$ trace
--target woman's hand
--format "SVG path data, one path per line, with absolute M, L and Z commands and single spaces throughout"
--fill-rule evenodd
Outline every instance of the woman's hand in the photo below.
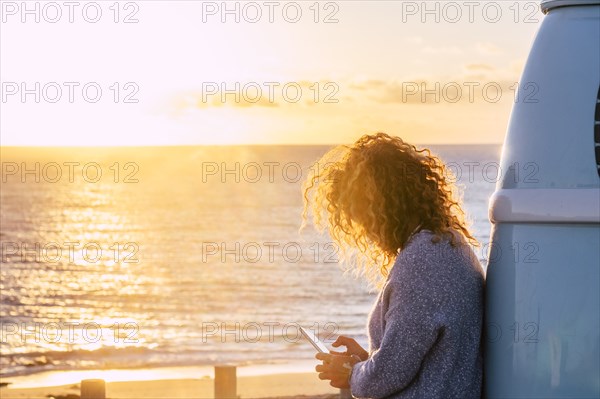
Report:
M 337 340 L 332 344 L 333 347 L 346 346 L 346 351 L 344 352 L 330 351 L 330 353 L 340 355 L 349 355 L 347 356 L 357 355 L 362 361 L 366 361 L 368 358 L 368 352 L 359 345 L 354 339 L 344 336 L 338 336 Z
M 330 385 L 334 387 L 343 389 L 350 387 L 349 382 L 350 373 L 354 365 L 360 361 L 357 358 L 349 355 L 345 355 L 321 353 L 317 353 L 316 358 L 322 360 L 322 364 L 316 366 L 315 370 L 319 373 L 318 377 L 322 380 L 330 380 Z

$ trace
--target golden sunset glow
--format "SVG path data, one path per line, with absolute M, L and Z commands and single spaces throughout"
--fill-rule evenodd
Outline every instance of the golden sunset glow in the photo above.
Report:
M 421 143 L 501 143 L 526 54 L 542 16 L 502 5 L 497 21 L 477 8 L 457 19 L 445 5 L 437 5 L 438 12 L 415 11 L 410 2 L 355 1 L 310 8 L 307 2 L 298 21 L 273 10 L 270 23 L 268 9 L 261 9 L 262 20 L 253 23 L 254 7 L 240 2 L 238 13 L 226 13 L 218 3 L 206 2 L 146 2 L 115 15 L 112 9 L 105 10 L 106 16 L 136 15 L 137 23 L 53 23 L 23 24 L 14 22 L 20 14 L 8 15 L 2 29 L 2 72 L 3 78 L 2 145 L 87 146 L 213 144 L 298 144 L 345 142 L 368 132 L 387 131 Z M 89 47 L 86 35 L 103 39 Z M 24 66 L 45 63 L 43 72 Z M 69 48 L 55 45 L 69 40 Z M 18 43 L 8 38 L 19 37 Z
M 597 83 L 596 23 L 600 0 L 552 0 L 526 1 L 465 1 L 361 0 L 265 1 L 129 0 L 97 1 L 0 1 L 0 398 L 5 399 L 339 398 L 360 397 L 490 397 L 489 386 L 502 393 L 520 384 L 528 390 L 517 398 L 580 393 L 600 386 L 593 373 L 598 320 L 583 312 L 565 320 L 550 289 L 561 287 L 564 265 L 566 282 L 586 281 L 561 307 L 595 302 L 583 267 L 572 268 L 568 260 L 582 264 L 597 235 L 592 222 L 597 213 L 571 210 L 564 200 L 573 197 L 583 210 L 593 198 L 600 161 L 596 95 L 588 81 Z M 496 278 L 494 302 L 488 300 L 487 270 Z M 496 342 L 484 342 L 491 327 L 498 326 Z M 535 285 L 538 269 L 543 281 L 553 285 Z M 555 245 L 564 235 L 570 249 Z

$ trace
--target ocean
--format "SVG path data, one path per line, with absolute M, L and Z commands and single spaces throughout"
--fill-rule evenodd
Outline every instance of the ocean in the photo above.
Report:
M 337 334 L 349 335 L 366 345 L 366 318 L 376 294 L 363 282 L 342 271 L 333 243 L 309 227 L 299 234 L 302 208 L 301 184 L 308 171 L 329 146 L 192 146 L 188 147 L 94 148 L 2 148 L 0 298 L 1 336 L 0 376 L 6 377 L 55 370 L 109 369 L 174 366 L 198 366 L 228 363 L 242 365 L 285 362 L 313 358 L 314 350 L 298 333 L 299 324 L 314 330 L 328 346 Z M 477 239 L 483 244 L 475 252 L 485 267 L 490 231 L 486 208 L 499 176 L 500 145 L 440 145 L 428 146 L 450 166 L 462 191 L 466 211 Z

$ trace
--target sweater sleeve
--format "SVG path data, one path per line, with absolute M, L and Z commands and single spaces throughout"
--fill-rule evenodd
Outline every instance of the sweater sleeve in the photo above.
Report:
M 384 317 L 385 327 L 380 347 L 369 355 L 368 360 L 358 363 L 353 367 L 350 384 L 352 394 L 358 398 L 384 398 L 405 389 L 417 375 L 424 359 L 443 331 L 443 324 L 437 315 L 439 306 L 436 300 L 435 285 L 427 276 L 432 275 L 416 267 L 404 267 L 401 273 L 390 280 L 384 290 L 388 291 L 388 307 Z

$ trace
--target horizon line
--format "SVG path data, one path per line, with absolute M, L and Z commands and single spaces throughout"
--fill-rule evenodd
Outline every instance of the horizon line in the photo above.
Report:
M 178 147 L 229 147 L 252 146 L 256 147 L 279 146 L 330 146 L 347 145 L 353 143 L 274 143 L 270 144 L 264 143 L 250 143 L 228 144 L 160 144 L 138 145 L 6 145 L 0 144 L 0 148 L 10 149 L 23 148 L 49 149 L 70 148 L 100 148 L 104 149 L 111 148 L 144 148 L 167 147 L 177 148 Z M 501 145 L 503 145 L 502 141 L 498 143 L 480 142 L 482 143 L 414 143 L 415 145 L 424 146 L 450 145 L 461 146 Z

